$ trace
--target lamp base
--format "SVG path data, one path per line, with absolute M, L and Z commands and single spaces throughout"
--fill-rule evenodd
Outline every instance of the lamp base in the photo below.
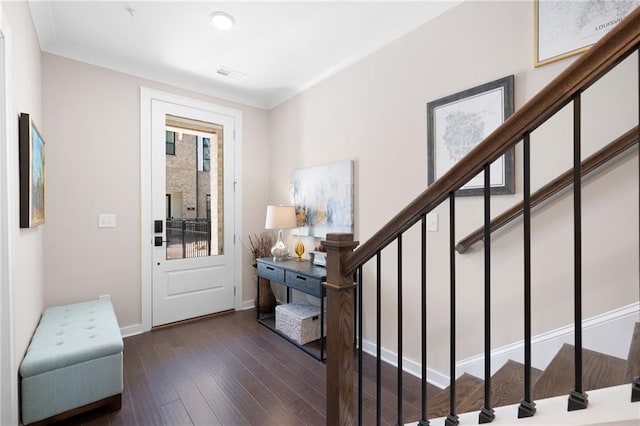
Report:
M 281 261 L 289 259 L 289 250 L 283 240 L 283 234 L 281 229 L 278 233 L 278 238 L 275 244 L 271 250 L 271 254 L 273 255 L 274 261 Z
M 290 255 L 288 251 L 283 254 L 277 255 L 276 256 L 273 252 L 272 254 L 274 254 L 273 259 L 275 261 L 284 261 L 289 260 L 291 256 Z

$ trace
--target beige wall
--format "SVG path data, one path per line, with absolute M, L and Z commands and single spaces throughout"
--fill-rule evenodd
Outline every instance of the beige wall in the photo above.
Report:
M 426 102 L 515 73 L 515 105 L 520 107 L 576 58 L 562 61 L 538 68 L 533 67 L 533 4 L 525 2 L 466 2 L 377 52 L 270 111 L 269 116 L 270 161 L 280 166 L 271 170 L 270 189 L 275 201 L 287 201 L 292 172 L 296 169 L 350 159 L 355 160 L 356 238 L 363 242 L 426 187 Z M 638 301 L 638 167 L 636 150 L 630 158 L 586 184 L 583 190 L 585 318 Z M 533 219 L 534 333 L 540 333 L 572 322 L 572 200 L 570 196 L 540 210 Z M 585 156 L 637 123 L 637 62 L 635 55 L 604 81 L 583 94 L 583 131 Z M 493 238 L 493 322 L 499 325 L 491 338 L 494 347 L 522 340 L 522 228 L 520 222 Z M 448 206 L 439 206 L 440 232 L 428 233 L 428 293 L 429 367 L 445 373 L 448 369 Z M 481 247 L 457 258 L 458 306 L 458 360 L 482 352 L 482 291 L 483 257 Z M 533 187 L 537 188 L 571 166 L 571 145 L 570 110 L 563 113 L 533 135 Z M 405 237 L 404 297 L 405 356 L 420 361 L 419 234 L 414 228 Z M 395 245 L 383 261 L 383 347 L 396 352 L 396 324 Z M 461 238 L 481 224 L 482 204 L 478 197 L 459 199 L 457 206 L 457 238 Z M 375 343 L 373 266 L 365 269 L 365 338 Z M 517 194 L 492 198 L 492 213 L 497 214 L 522 199 L 520 147 L 516 156 Z
M 140 193 L 140 85 L 239 109 L 243 114 L 243 168 L 241 178 L 243 189 L 243 231 L 245 235 L 262 230 L 266 203 L 268 163 L 260 160 L 267 152 L 267 115 L 265 111 L 186 91 L 49 54 L 43 54 L 42 64 L 44 125 L 42 129 L 48 144 L 48 211 L 44 261 L 46 306 L 94 298 L 106 293 L 111 295 L 121 327 L 141 324 Z M 244 273 L 244 300 L 252 300 L 255 296 L 255 286 L 249 261 L 246 257 L 243 261 Z M 97 213 L 116 213 L 117 228 L 97 228 Z M 243 246 L 249 244 L 245 236 Z
M 41 57 L 38 43 L 26 2 L 4 2 L 2 8 L 7 17 L 11 32 L 10 56 L 9 61 L 12 74 L 10 82 L 13 102 L 13 114 L 16 119 L 14 125 L 16 140 L 12 142 L 17 143 L 17 126 L 18 116 L 21 112 L 30 113 L 38 126 L 42 129 L 43 119 L 41 104 Z M 15 281 L 13 285 L 14 296 L 15 358 L 18 366 L 24 355 L 33 331 L 39 320 L 43 305 L 43 242 L 49 219 L 47 210 L 46 224 L 32 229 L 18 229 L 16 234 L 15 271 Z M 14 208 L 15 219 L 19 218 L 19 191 L 15 187 Z M 17 166 L 15 182 L 19 183 Z M 18 164 L 17 156 L 14 164 Z
M 520 2 L 465 3 L 269 112 L 190 92 L 40 52 L 25 3 L 2 3 L 13 30 L 13 89 L 15 110 L 33 113 L 47 142 L 47 224 L 34 230 L 20 230 L 17 237 L 16 298 L 16 351 L 20 360 L 44 305 L 48 306 L 111 294 L 121 326 L 140 325 L 140 189 L 139 86 L 145 86 L 240 109 L 243 113 L 243 254 L 248 254 L 246 235 L 262 231 L 266 204 L 288 202 L 291 172 L 295 169 L 348 159 L 356 160 L 356 237 L 364 241 L 426 186 L 426 102 L 510 74 L 516 74 L 516 109 L 568 65 L 572 59 L 533 69 L 532 4 Z M 593 225 L 585 234 L 585 317 L 638 301 L 638 231 L 637 154 L 630 160 L 590 181 L 584 189 L 585 226 Z M 542 210 L 534 217 L 534 301 L 539 310 L 534 319 L 535 333 L 569 323 L 572 314 L 565 302 L 571 291 L 571 267 L 561 261 L 571 259 L 570 197 Z M 629 61 L 603 84 L 585 93 L 585 151 L 590 154 L 602 143 L 637 123 L 637 107 L 623 108 L 637 92 L 636 63 Z M 520 228 L 517 224 L 494 241 L 494 321 L 506 325 L 493 337 L 494 347 L 521 339 L 521 263 Z M 440 232 L 429 234 L 429 337 L 433 348 L 446 348 L 447 329 L 446 207 L 440 207 Z M 459 359 L 480 352 L 479 309 L 482 263 L 481 251 L 458 257 L 460 339 Z M 534 186 L 539 186 L 569 166 L 567 114 L 563 115 L 534 135 Z M 419 324 L 417 276 L 416 249 L 406 251 L 404 324 Z M 479 199 L 463 199 L 458 204 L 459 237 L 481 224 Z M 395 306 L 384 303 L 384 347 L 395 351 Z M 384 293 L 386 301 L 395 299 L 393 260 L 385 260 Z M 244 256 L 244 300 L 251 300 L 255 294 L 254 271 Z M 521 199 L 520 177 L 517 195 L 494 197 L 493 212 L 499 212 Z M 417 335 L 408 332 L 405 338 L 405 355 L 419 360 Z M 97 229 L 97 214 L 116 213 L 116 229 Z M 430 367 L 446 372 L 445 349 L 430 354 Z M 368 318 L 365 330 L 370 341 L 375 324 Z M 405 245 L 417 240 L 415 231 L 405 237 Z M 520 170 L 521 156 L 518 150 L 516 168 Z M 370 284 L 366 296 L 371 307 Z M 605 126 L 593 118 L 604 117 Z

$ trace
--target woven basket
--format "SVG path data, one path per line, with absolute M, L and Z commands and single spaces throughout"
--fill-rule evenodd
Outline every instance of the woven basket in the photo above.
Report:
M 259 282 L 260 287 L 259 290 L 259 300 L 257 297 L 255 303 L 259 313 L 273 313 L 276 305 L 276 299 L 272 290 L 270 280 L 260 277 Z

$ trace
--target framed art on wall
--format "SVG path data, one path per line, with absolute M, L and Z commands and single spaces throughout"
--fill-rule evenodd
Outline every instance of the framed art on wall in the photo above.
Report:
M 296 211 L 297 222 L 299 235 L 312 236 L 325 239 L 327 233 L 334 232 L 354 233 L 354 206 L 353 161 L 346 161 L 337 163 L 307 168 L 295 171 L 293 182 L 293 199 Z
M 463 157 L 498 127 L 513 113 L 514 108 L 513 89 L 515 76 L 512 75 L 427 103 L 427 173 L 429 185 L 442 176 Z M 511 194 L 515 192 L 514 158 L 514 149 L 512 148 L 491 164 L 491 194 Z M 483 195 L 483 175 L 479 174 L 456 192 L 457 196 Z
M 43 139 L 32 120 L 29 114 L 21 113 L 19 120 L 19 146 L 20 190 L 20 228 L 30 228 L 45 223 L 45 144 Z
M 628 14 L 640 5 L 640 0 L 617 0 L 561 1 L 535 0 L 534 4 L 535 10 L 534 17 L 535 21 L 534 34 L 535 47 L 534 52 L 534 66 L 540 66 L 583 52 L 595 43 Z

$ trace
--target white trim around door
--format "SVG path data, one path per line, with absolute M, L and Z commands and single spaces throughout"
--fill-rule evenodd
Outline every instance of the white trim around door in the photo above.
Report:
M 141 300 L 142 332 L 150 330 L 152 326 L 152 276 L 153 223 L 152 206 L 152 152 L 151 148 L 152 122 L 152 115 L 151 111 L 153 101 L 161 101 L 228 116 L 233 119 L 235 139 L 233 146 L 234 172 L 234 248 L 233 278 L 236 291 L 234 304 L 236 310 L 242 309 L 242 270 L 241 266 L 242 248 L 240 237 L 242 233 L 242 185 L 240 179 L 242 167 L 242 112 L 234 109 L 144 87 L 140 88 L 141 157 Z
M 14 124 L 17 120 L 14 114 L 12 105 L 10 61 L 11 55 L 10 47 L 11 33 L 0 3 L 0 361 L 0 425 L 18 424 L 18 389 L 14 337 L 14 305 L 13 290 L 15 279 L 15 231 L 18 227 L 15 212 L 15 204 L 18 200 L 16 176 L 17 152 L 17 137 Z

